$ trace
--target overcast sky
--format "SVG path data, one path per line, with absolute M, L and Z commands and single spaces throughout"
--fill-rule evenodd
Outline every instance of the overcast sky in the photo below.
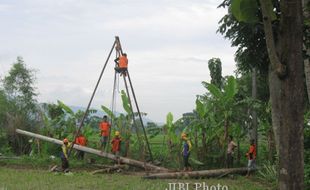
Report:
M 0 0 L 0 77 L 4 76 L 18 56 L 22 56 L 28 67 L 36 70 L 37 81 L 36 85 L 38 89 L 40 102 L 54 103 L 58 100 L 62 100 L 65 104 L 86 107 L 112 44 L 116 35 L 120 36 L 123 49 L 128 55 L 129 63 L 129 70 L 141 111 L 148 113 L 149 118 L 158 122 L 163 122 L 168 112 L 172 112 L 177 120 L 184 113 L 194 110 L 196 95 L 206 92 L 200 82 L 210 80 L 207 62 L 211 57 L 219 57 L 223 64 L 223 75 L 231 75 L 235 69 L 234 54 L 235 49 L 231 47 L 229 42 L 216 32 L 220 18 L 225 14 L 227 10 L 217 8 L 220 0 L 124 0 L 25 0 L 21 1 L 13 0 Z M 111 107 L 113 76 L 113 64 L 112 59 L 105 72 L 101 83 L 92 106 L 98 109 L 102 104 Z M 117 110 L 122 113 L 120 98 L 118 93 Z M 124 88 L 123 81 L 120 79 L 119 90 Z

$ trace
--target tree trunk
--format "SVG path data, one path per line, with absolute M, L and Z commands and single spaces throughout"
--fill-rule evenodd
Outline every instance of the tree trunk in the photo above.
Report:
M 229 136 L 228 132 L 229 122 L 227 118 L 226 118 L 224 122 L 224 139 L 225 143 L 226 143 L 228 139 L 228 134 Z
M 281 15 L 279 35 L 277 39 L 277 51 L 273 50 L 272 43 L 274 43 L 273 32 L 272 30 L 270 16 L 268 12 L 268 5 L 269 1 L 260 0 L 264 21 L 264 29 L 269 57 L 272 67 L 269 73 L 270 96 L 272 105 L 272 121 L 278 148 L 279 158 L 279 177 L 278 184 L 280 190 L 299 190 L 304 189 L 304 185 L 303 132 L 304 97 L 303 62 L 302 52 L 303 44 L 303 36 L 302 29 L 303 25 L 301 1 L 297 0 L 284 1 L 280 1 Z M 285 73 L 279 73 L 279 60 L 283 68 L 286 68 Z
M 125 142 L 125 149 L 124 156 L 127 157 L 128 157 L 129 149 L 130 145 L 129 147 L 130 143 L 130 139 L 126 139 Z
M 197 151 L 196 149 L 196 153 L 197 159 L 201 160 L 200 155 L 199 149 L 198 136 L 198 132 L 196 127 L 194 130 L 194 143 L 195 143 L 194 147 L 196 147 Z
M 294 1 L 281 1 L 281 7 L 282 15 L 280 40 L 281 48 L 282 62 L 286 64 L 288 68 L 288 76 L 285 80 L 281 81 L 282 85 L 280 100 L 281 100 L 282 116 L 283 120 L 280 127 L 280 140 L 279 153 L 280 157 L 279 162 L 279 186 L 281 190 L 292 189 L 303 189 L 304 185 L 304 161 L 303 157 L 304 147 L 303 141 L 304 109 L 304 101 L 303 58 L 302 54 L 303 42 L 303 36 L 302 29 L 303 25 L 301 1 L 296 0 Z
M 308 47 L 307 46 L 307 41 L 303 44 L 304 51 L 306 51 L 306 58 L 304 60 L 304 66 L 306 82 L 307 92 L 308 101 L 310 104 L 310 63 L 309 59 L 310 55 L 310 48 Z M 310 6 L 310 1 L 308 0 L 304 0 L 302 1 L 303 5 L 303 11 L 304 19 L 310 20 L 310 14 L 308 8 L 307 10 L 307 6 Z M 304 35 L 305 35 L 307 34 L 305 33 L 310 33 L 309 28 L 309 26 L 307 30 L 306 30 Z M 304 40 L 309 40 L 310 40 L 310 39 L 306 39 L 306 37 L 304 36 Z
M 280 125 L 280 116 L 281 110 L 280 105 L 281 105 L 279 97 L 280 97 L 280 80 L 277 75 L 274 71 L 273 72 L 270 65 L 269 67 L 269 85 L 270 99 L 272 110 L 271 108 L 272 122 L 272 127 L 274 132 L 274 136 L 276 144 L 276 150 L 278 154 L 279 152 L 279 141 L 280 136 L 279 138 L 280 131 L 279 133 Z
M 274 163 L 274 159 L 275 149 L 274 136 L 273 131 L 271 128 L 269 131 L 268 129 L 267 136 L 268 152 L 268 160 L 272 162 L 270 163 Z
M 257 113 L 255 109 L 256 108 L 252 108 L 252 124 L 251 139 L 254 139 L 255 141 L 257 154 L 256 152 L 257 156 L 258 154 L 258 139 L 257 128 L 258 124 L 257 117 Z M 252 99 L 254 99 L 254 101 L 257 97 L 257 75 L 256 70 L 254 67 L 252 70 Z
M 240 139 L 238 139 L 237 142 L 237 165 L 240 166 L 240 161 L 241 157 L 240 150 Z
M 203 160 L 207 159 L 206 158 L 206 154 L 207 156 L 206 152 L 207 148 L 206 137 L 206 131 L 205 127 L 203 127 L 202 132 L 202 140 L 201 138 L 202 142 L 203 150 L 202 155 L 203 153 L 202 157 L 205 158 Z
M 230 169 L 226 169 L 208 170 L 197 171 L 185 172 L 179 172 L 161 173 L 157 173 L 144 176 L 145 179 L 177 179 L 192 178 L 211 177 L 222 177 L 226 176 L 230 174 L 246 174 L 248 169 L 246 168 L 228 168 Z
M 305 59 L 304 62 L 304 66 L 306 83 L 307 93 L 308 101 L 310 104 L 310 64 L 309 59 Z M 309 48 L 307 51 L 309 55 L 310 53 Z

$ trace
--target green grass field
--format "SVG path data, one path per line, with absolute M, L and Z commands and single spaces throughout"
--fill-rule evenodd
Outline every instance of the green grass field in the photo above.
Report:
M 115 174 L 105 174 L 91 175 L 90 173 L 83 171 L 77 172 L 73 172 L 72 175 L 66 175 L 62 173 L 52 173 L 44 170 L 26 169 L 14 169 L 6 167 L 0 167 L 0 190 L 46 190 L 50 189 L 53 190 L 58 189 L 62 190 L 93 189 L 125 190 L 164 190 L 168 187 L 168 183 L 177 182 L 190 183 L 190 189 L 194 189 L 194 183 L 200 183 L 205 182 L 209 186 L 218 184 L 227 186 L 229 190 L 263 190 L 270 189 L 267 185 L 263 185 L 253 179 L 249 179 L 242 177 L 237 177 L 234 179 L 213 179 L 191 180 L 144 180 L 139 176 Z
M 72 175 L 66 175 L 62 173 L 52 173 L 48 171 L 49 167 L 56 164 L 60 165 L 60 161 L 57 156 L 56 159 L 51 159 L 46 156 L 35 156 L 33 157 L 25 156 L 18 159 L 4 160 L 0 160 L 0 190 L 37 190 L 53 189 L 70 190 L 86 189 L 133 190 L 164 190 L 168 188 L 170 183 L 180 182 L 181 183 L 189 183 L 190 185 L 188 190 L 195 189 L 193 184 L 205 182 L 210 188 L 213 185 L 226 185 L 229 190 L 264 190 L 273 189 L 273 185 L 266 183 L 254 177 L 248 179 L 242 176 L 235 176 L 232 178 L 211 179 L 189 180 L 182 179 L 176 180 L 145 180 L 141 178 L 141 172 L 140 176 L 136 175 L 114 174 L 103 174 L 91 175 L 90 172 L 99 168 L 87 164 L 86 160 L 80 161 L 72 159 L 70 163 L 70 167 L 73 171 Z M 150 140 L 153 149 L 155 153 L 162 153 L 162 144 L 163 138 L 161 135 Z M 97 164 L 113 164 L 111 161 L 94 156 L 95 155 L 86 154 L 86 158 L 95 158 Z M 179 190 L 177 187 L 175 190 Z

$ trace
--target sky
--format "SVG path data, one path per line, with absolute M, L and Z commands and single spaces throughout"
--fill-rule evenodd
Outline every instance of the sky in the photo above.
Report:
M 58 99 L 71 106 L 79 106 L 86 107 L 88 103 L 102 68 L 114 41 L 114 36 L 119 36 L 123 49 L 127 53 L 129 61 L 129 71 L 139 106 L 141 111 L 147 113 L 148 118 L 157 122 L 165 122 L 167 113 L 172 112 L 176 121 L 184 113 L 192 111 L 195 107 L 196 95 L 205 93 L 206 89 L 201 85 L 201 81 L 210 81 L 208 66 L 208 60 L 214 57 L 221 58 L 224 75 L 233 75 L 235 68 L 234 56 L 235 48 L 230 47 L 230 42 L 216 32 L 220 18 L 226 14 L 227 10 L 217 7 L 221 0 L 159 0 L 155 1 L 145 0 L 25 0 L 0 0 L 0 77 L 4 77 L 18 56 L 22 56 L 28 68 L 34 69 L 39 102 L 55 103 Z M 93 108 L 100 108 L 100 104 L 111 108 L 114 71 L 113 59 L 116 57 L 114 52 L 105 71 L 92 105 Z M 119 92 L 124 88 L 123 80 L 119 80 L 118 90 L 116 98 L 116 111 L 123 112 Z

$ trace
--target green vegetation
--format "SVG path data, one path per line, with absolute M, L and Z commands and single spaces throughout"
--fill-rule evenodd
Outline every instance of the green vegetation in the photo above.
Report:
M 208 61 L 211 81 L 201 81 L 206 92 L 196 95 L 195 109 L 183 114 L 181 118 L 175 119 L 173 113 L 167 113 L 165 124 L 161 126 L 154 123 L 147 123 L 147 133 L 153 155 L 154 162 L 168 168 L 180 170 L 183 166 L 181 151 L 183 146 L 179 135 L 183 132 L 187 133 L 193 145 L 190 160 L 195 170 L 226 167 L 226 153 L 229 135 L 233 137 L 237 145 L 234 155 L 235 166 L 246 166 L 247 159 L 245 155 L 249 147 L 250 138 L 256 142 L 258 156 L 256 160 L 260 168 L 254 179 L 261 179 L 256 182 L 239 177 L 232 179 L 207 180 L 211 183 L 227 183 L 231 189 L 265 189 L 279 185 L 280 189 L 286 186 L 290 189 L 301 189 L 310 184 L 310 111 L 309 103 L 310 85 L 304 78 L 309 78 L 310 69 L 304 73 L 302 62 L 310 59 L 306 56 L 302 57 L 303 44 L 309 42 L 309 35 L 303 35 L 302 29 L 308 30 L 309 22 L 302 23 L 302 11 L 300 1 L 290 4 L 286 1 L 242 0 L 224 0 L 220 6 L 231 10 L 220 20 L 218 32 L 231 41 L 232 45 L 238 47 L 235 55 L 237 67 L 235 76 L 222 76 L 222 67 L 220 58 L 213 58 Z M 50 164 L 58 163 L 59 146 L 16 135 L 15 129 L 19 128 L 59 139 L 67 138 L 72 142 L 85 112 L 80 110 L 75 112 L 63 102 L 39 104 L 36 99 L 35 76 L 33 70 L 27 68 L 22 58 L 18 57 L 16 62 L 6 76 L 1 80 L 0 93 L 0 142 L 0 150 L 1 154 L 23 156 L 20 160 L 0 161 L 6 166 L 20 165 L 31 165 L 32 167 L 45 168 Z M 56 175 L 39 170 L 29 170 L 25 176 L 23 170 L 14 170 L 0 167 L 0 187 L 12 189 L 55 188 L 99 188 L 108 184 L 115 189 L 164 188 L 169 181 L 145 181 L 135 176 L 106 175 L 92 176 L 84 172 L 74 173 L 73 176 Z M 124 113 L 117 115 L 102 104 L 101 108 L 113 123 L 112 132 L 119 130 L 123 139 L 121 155 L 150 162 L 150 154 L 147 148 L 147 142 L 142 132 L 140 120 L 132 120 L 138 113 L 133 113 L 126 92 L 122 91 L 121 96 Z M 99 136 L 98 124 L 102 119 L 94 114 L 98 110 L 90 110 L 85 120 L 82 132 L 87 138 L 89 147 L 98 148 Z M 87 168 L 85 161 L 78 161 L 71 157 L 71 169 Z M 109 162 L 96 156 L 86 154 L 86 159 L 91 158 L 100 163 Z M 76 184 L 64 183 L 70 178 L 75 178 Z M 286 14 L 296 14 L 287 19 Z M 15 183 L 13 179 L 18 179 L 19 183 Z M 262 180 L 268 185 L 262 186 Z M 279 175 L 280 167 L 283 172 Z M 56 156 L 56 160 L 49 157 Z
M 12 190 L 16 190 L 23 189 L 27 190 L 38 189 L 60 189 L 64 190 L 79 189 L 99 189 L 108 188 L 112 190 L 120 190 L 118 189 L 127 190 L 163 190 L 168 188 L 168 183 L 180 182 L 176 180 L 143 180 L 140 176 L 115 174 L 103 175 L 92 175 L 86 172 L 81 172 L 70 175 L 61 174 L 46 172 L 48 171 L 36 170 L 12 169 L 0 167 L 0 188 Z M 248 180 L 242 177 L 238 177 L 234 179 L 217 179 L 195 180 L 182 180 L 182 183 L 190 183 L 192 188 L 195 183 L 200 183 L 204 182 L 210 186 L 219 184 L 228 186 L 230 190 L 244 190 L 248 189 L 255 190 L 266 190 L 271 188 L 254 180 Z

